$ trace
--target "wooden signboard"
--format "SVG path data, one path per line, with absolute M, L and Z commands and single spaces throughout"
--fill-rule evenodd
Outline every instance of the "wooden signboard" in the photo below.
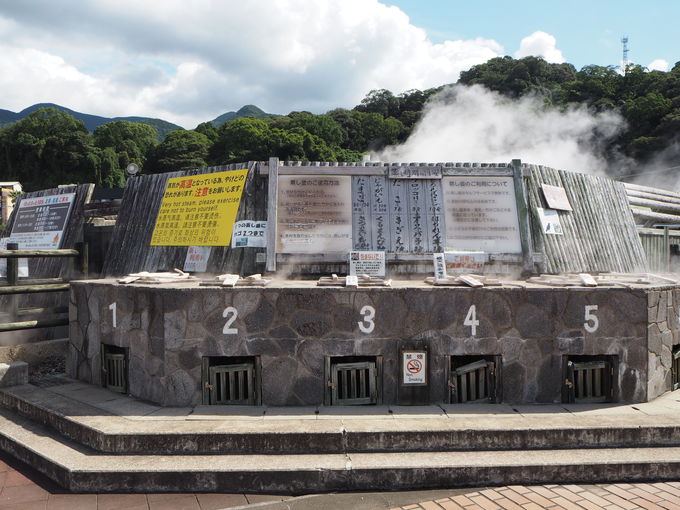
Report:
M 352 248 L 352 227 L 351 178 L 347 176 L 284 175 L 279 177 L 278 188 L 277 219 L 277 253 L 301 253 L 313 254 L 333 252 L 348 253 Z
M 512 177 L 468 176 L 449 176 L 442 179 L 446 227 L 446 245 L 449 250 L 479 250 L 489 253 L 522 253 L 521 242 L 514 183 Z

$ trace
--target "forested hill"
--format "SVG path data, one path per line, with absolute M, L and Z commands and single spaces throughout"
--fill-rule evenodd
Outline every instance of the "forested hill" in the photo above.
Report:
M 265 160 L 272 155 L 284 160 L 329 161 L 359 161 L 365 152 L 404 142 L 420 118 L 427 100 L 442 89 L 445 85 L 427 90 L 411 90 L 397 94 L 387 90 L 373 90 L 353 109 L 337 108 L 322 114 L 292 112 L 284 116 L 270 115 L 252 105 L 222 115 L 188 131 L 158 120 L 173 129 L 160 138 L 148 118 L 109 119 L 82 114 L 58 107 L 42 108 L 37 105 L 17 114 L 0 109 L 0 122 L 12 122 L 0 130 L 0 180 L 19 180 L 29 190 L 44 188 L 67 182 L 92 182 L 104 186 L 124 185 L 124 169 L 129 162 L 136 162 L 145 173 L 162 172 L 252 160 Z M 596 112 L 617 111 L 626 121 L 629 127 L 614 138 L 603 137 L 593 128 L 602 153 L 612 158 L 623 155 L 640 167 L 663 153 L 667 167 L 680 166 L 680 61 L 669 72 L 651 71 L 636 65 L 629 66 L 623 75 L 615 67 L 587 66 L 578 71 L 571 63 L 551 64 L 536 56 L 519 59 L 499 57 L 463 72 L 457 83 L 465 85 L 482 85 L 514 100 L 529 94 L 540 97 L 545 108 L 565 109 L 580 104 Z M 92 127 L 100 118 L 104 121 Z
M 119 120 L 125 120 L 149 125 L 154 128 L 158 134 L 159 142 L 170 132 L 181 128 L 180 126 L 163 120 L 145 117 L 120 117 L 110 118 L 78 112 L 62 106 L 50 103 L 39 103 L 26 108 L 18 113 L 15 113 L 8 110 L 0 110 L 0 127 L 2 127 L 22 119 L 26 117 L 30 114 L 42 108 L 54 108 L 66 112 L 78 120 L 83 122 L 88 131 L 92 132 L 99 126 L 106 123 Z

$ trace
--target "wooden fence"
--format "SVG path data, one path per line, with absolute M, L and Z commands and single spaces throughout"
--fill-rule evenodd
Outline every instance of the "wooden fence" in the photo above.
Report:
M 6 285 L 0 287 L 0 296 L 6 296 L 7 308 L 1 315 L 4 322 L 0 322 L 0 332 L 63 326 L 67 326 L 69 322 L 68 313 L 68 306 L 39 307 L 19 308 L 18 297 L 22 295 L 40 293 L 69 292 L 70 283 L 59 277 L 54 278 L 28 279 L 21 281 L 19 277 L 19 258 L 52 258 L 75 257 L 79 258 L 83 274 L 87 275 L 87 250 L 82 247 L 80 251 L 72 249 L 38 250 L 18 250 L 18 243 L 8 243 L 7 250 L 0 250 L 0 259 L 6 259 L 7 263 L 6 280 Z

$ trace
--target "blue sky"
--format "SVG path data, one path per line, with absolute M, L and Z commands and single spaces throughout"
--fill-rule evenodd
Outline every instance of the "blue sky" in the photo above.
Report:
M 479 37 L 494 39 L 504 46 L 507 54 L 513 55 L 521 38 L 536 31 L 546 32 L 554 36 L 567 62 L 574 64 L 578 70 L 585 65 L 618 65 L 622 58 L 621 38 L 625 35 L 629 38 L 629 61 L 645 66 L 658 59 L 665 60 L 672 67 L 675 62 L 680 61 L 680 2 L 673 0 L 632 1 L 628 0 L 567 0 L 557 1 L 515 0 L 511 2 L 502 0 L 468 1 L 444 0 L 392 0 L 385 3 L 396 6 L 409 15 L 411 23 L 425 29 L 432 40 L 438 42 L 448 39 L 468 39 Z
M 455 82 L 462 72 L 493 57 L 538 55 L 551 62 L 571 62 L 579 69 L 587 64 L 618 65 L 621 59 L 621 36 L 628 35 L 631 62 L 664 70 L 680 59 L 680 31 L 675 26 L 680 18 L 680 0 L 655 0 L 635 3 L 627 0 L 556 1 L 366 0 L 205 0 L 180 1 L 134 0 L 0 0 L 0 109 L 19 111 L 38 102 L 52 102 L 83 112 L 107 116 L 143 116 L 163 118 L 188 128 L 251 103 L 269 112 L 283 114 L 300 109 L 320 113 L 336 107 L 353 108 L 371 89 L 386 88 L 397 94 L 410 89 L 423 89 Z

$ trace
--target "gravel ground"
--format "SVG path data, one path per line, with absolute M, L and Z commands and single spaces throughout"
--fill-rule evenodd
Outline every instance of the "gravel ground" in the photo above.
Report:
M 44 359 L 37 364 L 29 366 L 29 378 L 31 381 L 38 380 L 42 378 L 66 373 L 65 372 L 65 358 L 61 357 L 53 356 Z

